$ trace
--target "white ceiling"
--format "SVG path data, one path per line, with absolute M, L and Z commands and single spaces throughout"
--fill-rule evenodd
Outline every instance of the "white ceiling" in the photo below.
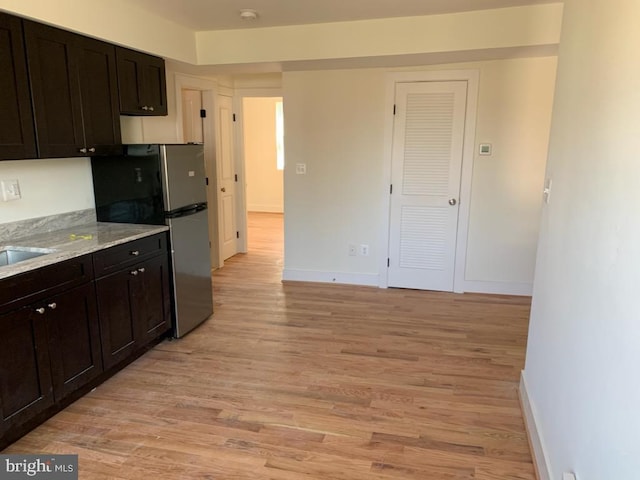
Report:
M 427 15 L 517 6 L 535 4 L 556 3 L 560 0 L 128 0 L 129 2 L 196 31 L 233 29 L 348 21 L 392 17 Z M 239 11 L 244 8 L 253 9 L 259 12 L 259 19 L 255 21 L 244 21 L 239 18 Z

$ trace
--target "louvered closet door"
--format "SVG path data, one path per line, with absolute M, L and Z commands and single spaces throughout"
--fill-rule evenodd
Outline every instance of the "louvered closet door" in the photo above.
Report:
M 466 110 L 467 82 L 431 82 L 399 83 L 396 87 L 396 111 L 393 142 L 391 212 L 388 286 L 430 290 L 453 291 L 460 184 Z

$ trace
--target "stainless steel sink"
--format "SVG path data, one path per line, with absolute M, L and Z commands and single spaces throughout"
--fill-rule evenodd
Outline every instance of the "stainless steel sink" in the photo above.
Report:
M 4 247 L 0 248 L 0 267 L 14 264 L 19 262 L 38 257 L 55 252 L 55 250 L 43 248 L 19 247 L 12 246 L 10 247 Z

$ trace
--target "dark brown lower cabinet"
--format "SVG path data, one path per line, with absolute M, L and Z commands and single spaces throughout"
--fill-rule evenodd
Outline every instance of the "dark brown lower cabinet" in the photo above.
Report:
M 93 282 L 48 299 L 39 307 L 39 311 L 45 310 L 42 315 L 46 321 L 48 341 L 55 401 L 59 401 L 88 383 L 103 372 L 102 363 L 100 337 L 95 295 Z
M 81 286 L 0 316 L 0 362 L 2 374 L 0 380 L 0 400 L 3 426 L 7 428 L 24 422 L 87 384 L 103 371 L 97 312 L 93 282 Z
M 0 280 L 0 450 L 24 433 L 131 361 L 171 329 L 171 301 L 166 232 L 73 259 Z
M 0 315 L 0 328 L 2 333 L 0 337 L 0 403 L 1 419 L 0 434 L 29 420 L 52 405 L 54 401 L 49 354 L 45 323 L 32 306 L 28 306 Z
M 97 280 L 96 285 L 102 342 L 104 368 L 109 368 L 124 360 L 137 350 L 168 331 L 170 327 L 170 302 L 168 260 L 166 254 L 136 264 Z

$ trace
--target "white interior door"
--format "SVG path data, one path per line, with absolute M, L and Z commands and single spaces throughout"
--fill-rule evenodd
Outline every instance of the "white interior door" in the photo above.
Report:
M 399 83 L 396 87 L 396 111 L 393 136 L 388 285 L 392 287 L 447 291 L 453 291 L 460 186 L 466 110 L 467 82 L 463 81 L 429 82 Z
M 217 102 L 217 113 L 216 117 L 217 123 L 217 175 L 219 226 L 219 238 L 222 261 L 238 253 L 237 242 L 236 201 L 235 181 L 232 98 L 228 96 L 218 95 Z
M 183 89 L 182 92 L 183 131 L 184 143 L 204 143 L 203 120 L 200 113 L 203 108 L 202 95 L 201 90 Z

